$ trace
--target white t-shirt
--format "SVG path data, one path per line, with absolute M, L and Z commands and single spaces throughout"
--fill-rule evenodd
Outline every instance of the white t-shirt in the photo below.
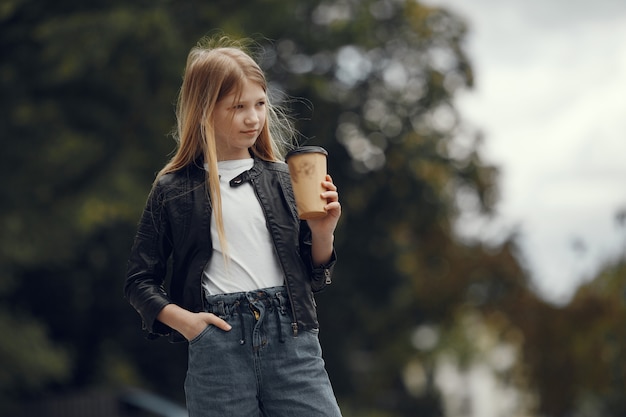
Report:
M 221 161 L 218 162 L 223 219 L 226 238 L 228 259 L 225 264 L 222 248 L 218 237 L 214 212 L 211 217 L 211 237 L 213 245 L 213 257 L 203 271 L 202 286 L 209 295 L 251 291 L 258 289 L 284 285 L 284 276 L 278 261 L 262 208 L 256 196 L 251 183 L 247 182 L 232 188 L 228 182 L 243 172 L 252 168 L 254 160 L 250 159 Z

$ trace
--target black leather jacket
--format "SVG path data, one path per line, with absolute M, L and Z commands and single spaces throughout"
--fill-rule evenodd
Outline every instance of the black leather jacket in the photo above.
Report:
M 124 290 L 125 296 L 142 317 L 144 329 L 148 331 L 150 338 L 169 335 L 172 341 L 184 341 L 183 336 L 157 320 L 157 314 L 170 302 L 194 312 L 203 311 L 204 299 L 201 281 L 203 270 L 212 257 L 213 252 L 210 229 L 211 207 L 205 184 L 205 172 L 200 162 L 179 171 L 162 176 L 152 190 L 141 218 L 129 260 Z M 233 179 L 229 184 L 235 187 L 249 181 L 263 209 L 269 230 L 285 277 L 285 281 L 292 307 L 294 336 L 300 331 L 319 327 L 313 293 L 321 290 L 329 283 L 336 258 L 334 252 L 329 264 L 314 268 L 311 258 L 311 234 L 307 223 L 298 219 L 287 164 L 280 162 L 271 162 L 255 159 L 253 167 Z M 168 292 L 164 289 L 167 275 L 171 275 Z

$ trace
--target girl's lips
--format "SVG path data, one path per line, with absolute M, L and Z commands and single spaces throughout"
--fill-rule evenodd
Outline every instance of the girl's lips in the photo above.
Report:
M 243 131 L 241 132 L 247 135 L 254 135 L 258 133 L 258 130 L 254 129 L 253 130 L 249 130 Z

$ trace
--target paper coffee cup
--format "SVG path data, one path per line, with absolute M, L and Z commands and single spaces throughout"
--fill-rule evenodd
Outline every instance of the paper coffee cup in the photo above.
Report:
M 289 151 L 286 157 L 286 161 L 288 165 L 299 218 L 305 220 L 323 217 L 327 214 L 324 208 L 328 202 L 320 196 L 322 192 L 326 191 L 322 184 L 326 177 L 327 171 L 327 152 L 324 148 L 316 146 L 305 146 Z

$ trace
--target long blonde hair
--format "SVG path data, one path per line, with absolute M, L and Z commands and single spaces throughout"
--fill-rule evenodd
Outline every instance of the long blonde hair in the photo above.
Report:
M 174 136 L 178 144 L 175 154 L 156 176 L 155 184 L 162 175 L 176 171 L 194 163 L 201 158 L 207 167 L 206 180 L 210 200 L 215 217 L 218 235 L 224 254 L 228 254 L 223 220 L 213 117 L 213 113 L 219 100 L 232 93 L 240 96 L 245 80 L 261 85 L 267 96 L 267 83 L 264 73 L 256 62 L 245 50 L 245 41 L 234 41 L 226 37 L 202 39 L 190 52 L 188 56 L 182 84 L 178 98 L 176 112 L 177 124 Z M 284 112 L 272 106 L 268 97 L 266 101 L 267 118 L 265 124 L 251 151 L 254 156 L 267 161 L 282 161 L 284 149 L 289 145 L 295 134 L 290 120 Z

